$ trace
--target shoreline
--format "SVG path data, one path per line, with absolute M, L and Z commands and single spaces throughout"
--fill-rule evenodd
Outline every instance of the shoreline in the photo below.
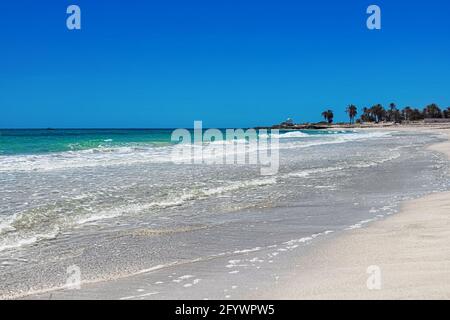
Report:
M 372 223 L 364 228 L 352 230 L 335 238 L 333 242 L 325 242 L 317 246 L 310 252 L 297 260 L 298 268 L 290 278 L 278 288 L 264 294 L 251 297 L 255 299 L 422 299 L 450 299 L 450 191 L 431 194 L 421 198 L 402 203 L 400 211 L 396 214 Z M 438 130 L 447 136 L 447 141 L 431 145 L 429 149 L 443 153 L 450 159 L 450 130 Z M 413 130 L 428 131 L 431 127 L 411 128 L 403 128 L 403 130 Z
M 231 291 L 239 282 L 239 288 L 246 283 L 245 273 L 237 274 L 238 270 L 227 271 L 231 261 L 238 261 L 242 258 L 235 259 L 234 254 L 229 256 L 217 256 L 212 259 L 190 261 L 195 263 L 186 265 L 182 264 L 160 268 L 154 270 L 146 269 L 136 274 L 130 274 L 116 278 L 82 282 L 83 287 L 82 291 L 59 290 L 65 287 L 29 292 L 24 295 L 10 298 L 27 299 L 50 299 L 54 298 L 61 299 L 97 298 L 102 297 L 110 299 L 140 298 L 151 299 L 166 299 L 172 297 L 182 297 L 182 290 L 186 290 L 184 285 L 204 286 L 204 289 L 200 287 L 192 298 L 197 299 L 205 298 L 204 293 L 208 298 L 223 299 L 223 295 L 218 295 L 216 286 L 207 285 L 207 281 L 213 279 L 216 284 L 220 283 L 226 286 L 232 278 L 236 281 L 231 288 L 227 289 Z M 306 280 L 300 280 L 303 287 L 309 280 L 311 285 L 320 284 L 320 279 L 325 278 L 323 274 L 316 275 L 316 271 L 320 271 L 326 274 L 334 274 L 335 279 L 341 279 L 339 267 L 335 262 L 339 262 L 341 251 L 331 251 L 336 253 L 338 257 L 324 255 L 325 261 L 321 261 L 322 250 L 331 246 L 352 231 L 346 231 L 339 234 L 332 234 L 333 241 L 327 236 L 322 240 L 318 238 L 319 243 L 305 246 L 306 254 L 289 256 L 275 264 L 266 266 L 265 276 L 274 277 L 275 283 L 271 282 L 264 284 L 264 276 L 261 278 L 262 282 L 252 281 L 261 289 L 265 287 L 263 299 L 278 299 L 317 298 L 317 296 L 305 295 L 297 293 L 298 285 L 291 285 L 297 283 L 297 278 L 306 277 Z M 171 279 L 175 275 L 174 270 L 179 275 L 189 276 L 201 273 L 198 278 L 194 279 L 192 284 L 183 282 L 183 288 L 178 288 L 180 281 L 188 281 L 181 279 L 167 280 L 175 283 L 165 296 L 159 289 L 158 284 L 162 278 Z M 233 299 L 261 298 L 253 295 L 264 291 L 250 293 L 234 292 Z M 367 275 L 364 269 L 355 271 L 359 277 L 358 281 L 365 285 Z M 264 248 L 256 248 L 263 254 L 272 254 L 271 246 Z M 448 141 L 432 145 L 432 149 L 448 146 Z M 221 275 L 211 274 L 211 270 L 224 270 L 224 265 L 226 273 Z M 360 230 L 371 229 L 372 224 L 369 224 Z M 283 283 L 294 273 L 293 279 Z M 250 254 L 255 250 L 251 249 L 245 251 Z M 359 255 L 350 252 L 350 257 Z M 440 133 L 436 130 L 428 130 L 434 133 Z M 381 131 L 379 127 L 371 130 Z M 151 288 L 151 292 L 147 292 L 147 287 Z M 409 128 L 409 130 L 417 130 L 417 128 Z M 300 270 L 296 270 L 298 266 L 302 266 Z M 348 250 L 345 246 L 344 253 Z M 252 264 L 254 259 L 249 259 Z M 295 262 L 300 259 L 300 264 Z M 238 277 L 243 277 L 237 282 Z M 242 252 L 245 257 L 247 253 Z M 315 294 L 317 290 L 313 287 Z M 386 128 L 387 131 L 393 128 Z M 260 260 L 255 260 L 257 264 Z M 211 292 L 211 297 L 207 294 Z M 196 284 L 201 280 L 200 284 Z

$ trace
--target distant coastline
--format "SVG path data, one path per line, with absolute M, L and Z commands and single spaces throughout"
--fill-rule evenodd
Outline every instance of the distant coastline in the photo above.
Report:
M 281 124 L 269 126 L 259 126 L 254 128 L 258 130 L 263 129 L 269 130 L 272 129 L 276 129 L 289 131 L 302 130 L 314 130 L 337 129 L 347 129 L 370 128 L 406 128 L 411 127 L 424 128 L 422 127 L 431 128 L 435 128 L 437 129 L 450 127 L 450 119 L 443 119 L 439 121 L 441 119 L 430 119 L 420 121 L 408 122 L 396 123 L 392 122 L 370 123 L 361 123 L 357 124 L 339 123 L 334 124 L 314 123 L 305 123 L 289 125 L 283 125 Z
M 335 113 L 330 108 L 320 113 L 324 121 L 313 123 L 308 122 L 296 124 L 292 118 L 289 118 L 279 124 L 266 127 L 256 127 L 256 129 L 302 130 L 309 129 L 351 128 L 378 128 L 398 126 L 427 126 L 439 124 L 450 124 L 450 107 L 442 109 L 435 103 L 429 104 L 421 110 L 408 106 L 398 110 L 396 103 L 390 103 L 387 110 L 381 104 L 377 104 L 369 108 L 365 107 L 361 110 L 362 112 L 358 119 L 355 118 L 358 114 L 358 107 L 352 104 L 348 105 L 345 111 L 349 118 L 349 122 L 334 122 Z

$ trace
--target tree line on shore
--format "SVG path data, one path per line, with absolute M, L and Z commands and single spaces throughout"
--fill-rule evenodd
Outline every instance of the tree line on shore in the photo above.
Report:
M 354 104 L 349 105 L 346 109 L 350 124 L 366 122 L 372 122 L 376 123 L 383 122 L 391 122 L 400 123 L 404 121 L 418 121 L 430 118 L 434 119 L 443 118 L 450 118 L 450 106 L 445 109 L 441 109 L 437 104 L 433 103 L 428 105 L 422 110 L 408 106 L 407 106 L 402 109 L 398 109 L 395 103 L 390 103 L 388 108 L 386 110 L 381 104 L 377 104 L 369 108 L 365 107 L 363 109 L 359 119 L 355 120 L 358 113 L 358 109 Z M 333 110 L 329 109 L 322 112 L 322 116 L 329 124 L 333 123 L 334 115 Z

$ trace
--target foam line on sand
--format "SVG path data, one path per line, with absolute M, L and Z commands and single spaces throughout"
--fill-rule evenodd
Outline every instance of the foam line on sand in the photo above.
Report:
M 365 228 L 349 231 L 331 241 L 320 244 L 304 256 L 300 257 L 294 275 L 278 287 L 255 298 L 296 299 L 450 299 L 450 192 L 432 194 L 422 198 L 406 202 L 402 206 L 399 213 L 374 223 Z M 444 153 L 450 158 L 450 140 L 433 145 L 431 149 Z M 441 130 L 445 134 L 450 139 L 450 130 Z

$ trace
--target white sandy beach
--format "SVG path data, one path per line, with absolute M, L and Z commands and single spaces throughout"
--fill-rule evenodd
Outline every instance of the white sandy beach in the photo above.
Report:
M 378 221 L 365 228 L 350 231 L 331 242 L 327 242 L 315 247 L 309 254 L 300 258 L 298 268 L 286 283 L 270 292 L 266 292 L 256 298 L 283 299 L 450 299 L 450 192 L 434 194 L 403 204 L 400 212 L 383 220 Z M 433 150 L 441 152 L 450 157 L 450 141 L 431 146 Z M 379 288 L 368 289 L 367 280 L 372 284 L 374 273 L 367 273 L 378 268 L 380 283 Z M 450 130 L 439 130 L 444 133 L 450 138 Z

